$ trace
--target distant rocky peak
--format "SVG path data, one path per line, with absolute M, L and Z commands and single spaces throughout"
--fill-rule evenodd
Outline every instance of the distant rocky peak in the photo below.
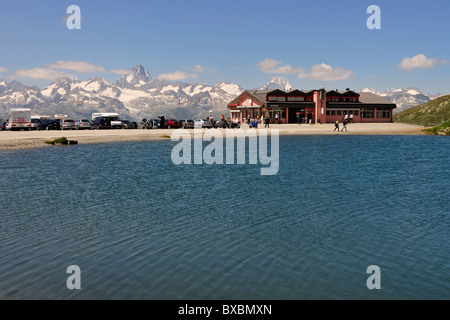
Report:
M 123 88 L 131 88 L 136 85 L 141 85 L 149 82 L 153 79 L 149 72 L 141 65 L 139 65 L 131 69 L 131 70 L 128 74 L 124 75 L 121 79 L 116 82 L 116 85 Z
M 125 76 L 130 83 L 135 84 L 140 82 L 141 81 L 148 82 L 152 80 L 153 79 L 150 74 L 142 65 L 137 65 L 139 66 L 134 67 L 129 74 Z
M 284 90 L 291 90 L 292 88 L 292 86 L 286 78 L 278 76 L 274 76 L 270 81 L 260 88 L 258 89 L 261 90 L 277 90 L 275 89 Z

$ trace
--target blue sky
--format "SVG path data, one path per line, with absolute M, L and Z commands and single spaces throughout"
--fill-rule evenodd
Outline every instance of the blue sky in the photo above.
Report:
M 450 43 L 447 38 L 450 28 L 450 3 L 445 1 L 374 1 L 356 0 L 330 1 L 255 1 L 251 0 L 207 1 L 136 1 L 80 1 L 74 0 L 10 1 L 0 0 L 0 26 L 2 33 L 0 56 L 0 78 L 8 81 L 17 80 L 29 85 L 45 86 L 59 76 L 70 75 L 82 80 L 97 76 L 113 83 L 125 71 L 141 63 L 154 77 L 188 82 L 213 84 L 223 81 L 236 83 L 247 89 L 263 85 L 275 75 L 285 76 L 296 89 L 309 89 L 324 86 L 331 89 L 344 89 L 349 87 L 357 91 L 367 86 L 380 90 L 402 87 L 417 87 L 427 93 L 450 93 Z M 69 30 L 66 25 L 67 9 L 72 4 L 81 8 L 81 30 Z M 378 5 L 381 10 L 381 30 L 369 30 L 365 23 L 370 16 L 366 11 L 370 5 Z

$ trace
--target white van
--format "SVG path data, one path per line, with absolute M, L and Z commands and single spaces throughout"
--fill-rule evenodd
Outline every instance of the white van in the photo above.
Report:
M 120 118 L 118 113 L 93 113 L 92 116 L 92 122 L 95 118 L 100 117 L 112 117 L 120 119 L 118 118 Z
M 9 119 L 7 124 L 6 125 L 6 130 L 30 130 L 31 126 L 31 109 L 11 109 L 9 112 Z

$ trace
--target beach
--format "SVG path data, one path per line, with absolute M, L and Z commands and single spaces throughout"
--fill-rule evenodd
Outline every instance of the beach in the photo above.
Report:
M 135 129 L 133 130 L 86 130 L 80 131 L 76 130 L 60 131 L 4 131 L 0 132 L 0 151 L 26 149 L 44 147 L 54 147 L 45 143 L 45 141 L 65 137 L 69 140 L 75 140 L 79 144 L 102 143 L 133 141 L 164 140 L 169 139 L 173 132 L 180 129 L 145 130 L 141 129 Z M 424 135 L 423 126 L 400 123 L 356 123 L 348 125 L 348 132 L 340 132 L 334 131 L 334 124 L 309 125 L 305 124 L 300 125 L 296 124 L 270 125 L 270 129 L 278 129 L 280 135 Z M 244 124 L 241 129 L 247 130 L 248 126 Z M 225 131 L 230 129 L 217 129 L 222 131 L 225 137 Z M 212 129 L 202 129 L 205 132 Z M 260 129 L 265 127 L 260 125 Z M 189 131 L 194 132 L 191 128 Z

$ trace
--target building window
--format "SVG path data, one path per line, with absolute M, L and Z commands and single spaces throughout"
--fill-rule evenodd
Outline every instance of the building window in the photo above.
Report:
M 292 96 L 290 96 L 287 98 L 289 102 L 301 102 L 305 100 L 305 99 L 302 95 L 301 97 L 297 96 L 298 97 Z
M 268 99 L 270 101 L 277 101 L 277 97 L 275 96 L 269 96 Z
M 286 117 L 286 110 L 284 109 L 279 108 L 277 109 L 271 109 L 270 112 L 270 117 L 271 119 L 275 119 L 275 117 L 278 113 L 278 118 L 281 119 L 285 119 Z
M 390 109 L 377 109 L 377 118 L 390 118 Z
M 330 116 L 330 110 L 327 110 L 326 113 L 327 116 Z
M 357 110 L 354 111 L 354 116 L 359 116 L 359 111 Z
M 353 115 L 353 110 L 349 110 L 349 115 Z
M 344 110 L 343 113 L 344 116 L 348 114 L 348 111 L 346 110 Z
M 374 110 L 372 109 L 361 109 L 361 118 L 374 118 Z
M 336 115 L 336 110 L 331 110 L 331 115 L 334 116 Z
M 337 116 L 341 116 L 341 110 L 336 110 L 336 114 Z

